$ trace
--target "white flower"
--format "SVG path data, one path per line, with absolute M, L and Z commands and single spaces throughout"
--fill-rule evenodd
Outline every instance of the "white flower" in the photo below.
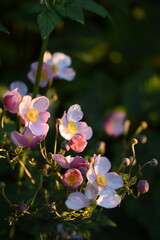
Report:
M 93 204 L 91 203 L 94 202 L 98 205 L 105 208 L 114 208 L 119 205 L 121 201 L 121 197 L 119 195 L 118 196 L 114 190 L 107 190 L 104 195 L 99 195 L 97 186 L 89 182 L 88 183 L 85 190 L 85 194 L 84 194 L 80 192 L 74 192 L 70 194 L 69 194 L 68 198 L 65 203 L 67 207 L 73 210 L 76 210 L 87 207 Z
M 117 189 L 123 186 L 123 178 L 120 176 L 115 172 L 107 172 L 109 171 L 111 167 L 111 163 L 110 162 L 106 157 L 103 157 L 100 155 L 94 157 L 95 159 L 95 161 L 93 165 L 88 171 L 86 175 L 88 180 L 92 183 L 96 184 L 98 188 L 100 194 L 105 194 L 106 191 L 111 190 Z
M 59 52 L 55 53 L 52 55 L 50 52 L 46 51 L 44 55 L 43 62 L 51 66 L 53 71 L 53 78 L 66 79 L 64 80 L 72 81 L 74 78 L 76 74 L 73 68 L 69 67 L 70 66 L 72 62 L 70 57 L 69 56 L 64 54 L 64 53 Z

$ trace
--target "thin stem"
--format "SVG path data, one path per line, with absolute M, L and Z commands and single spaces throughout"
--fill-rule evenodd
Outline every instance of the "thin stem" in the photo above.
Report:
M 19 160 L 20 165 L 19 168 L 18 179 L 18 183 L 17 181 L 18 186 L 21 186 L 22 184 L 22 180 L 24 173 L 24 168 L 26 161 L 27 154 L 27 150 L 25 147 L 23 151 L 22 161 Z
M 28 205 L 28 209 L 32 206 L 39 191 L 42 186 L 43 176 L 44 175 L 40 174 L 40 181 L 37 189 L 32 199 L 31 200 L 30 204 Z
M 54 154 L 56 154 L 57 148 L 57 142 L 59 130 L 58 128 L 59 126 L 59 122 L 57 118 L 56 125 L 56 132 L 54 146 Z
M 28 177 L 31 181 L 32 184 L 35 184 L 35 181 L 32 177 L 32 176 L 28 170 L 25 166 L 23 162 L 19 159 L 17 159 L 21 166 L 24 170 L 24 171 Z
M 35 82 L 33 90 L 33 97 L 34 99 L 37 95 L 39 90 L 39 85 L 41 73 L 42 70 L 43 58 L 45 50 L 46 50 L 49 38 L 49 36 L 47 37 L 44 39 L 43 38 L 41 50 L 39 58 L 38 66 L 36 75 Z

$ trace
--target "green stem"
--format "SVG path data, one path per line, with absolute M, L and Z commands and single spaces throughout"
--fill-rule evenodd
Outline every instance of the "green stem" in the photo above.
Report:
M 22 180 L 24 173 L 24 169 L 20 164 L 19 168 L 18 179 L 18 183 L 17 181 L 18 186 L 21 186 L 22 184 Z M 23 150 L 22 162 L 25 166 L 27 154 L 27 150 L 25 147 Z
M 39 59 L 37 71 L 36 75 L 35 82 L 33 90 L 33 97 L 34 99 L 37 95 L 39 90 L 39 85 L 41 73 L 42 70 L 43 58 L 45 50 L 46 50 L 49 38 L 49 36 L 44 39 L 43 40 L 40 54 Z

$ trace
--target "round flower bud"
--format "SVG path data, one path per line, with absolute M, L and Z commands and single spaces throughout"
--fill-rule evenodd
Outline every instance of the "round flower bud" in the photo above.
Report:
M 136 159 L 132 158 L 134 157 L 132 156 L 128 159 L 130 159 L 130 164 L 133 166 L 135 166 L 136 162 L 137 162 Z
M 154 158 L 150 161 L 150 166 L 153 167 L 157 167 L 158 163 L 158 160 Z
M 123 158 L 122 160 L 122 164 L 125 166 L 129 166 L 131 162 L 129 158 Z
M 141 125 L 143 128 L 144 129 L 146 129 L 148 126 L 147 122 L 143 121 L 142 120 Z
M 25 203 L 21 202 L 17 205 L 17 211 L 20 213 L 25 213 L 27 210 L 27 205 Z
M 135 138 L 134 137 L 131 141 L 132 144 L 138 144 L 138 140 Z
M 139 138 L 139 140 L 141 144 L 145 144 L 147 141 L 147 137 L 144 135 L 140 135 Z
M 148 192 L 149 190 L 149 182 L 148 184 L 147 180 L 139 180 L 139 181 L 137 185 L 138 192 L 143 194 L 144 193 Z
M 21 95 L 18 93 L 18 89 L 17 88 L 12 91 L 8 91 L 3 97 L 2 102 L 5 107 L 9 112 L 14 113 L 18 113 L 19 109 L 19 105 L 22 99 Z
M 70 150 L 70 146 L 68 142 L 67 141 L 63 141 L 65 142 L 62 142 L 61 147 L 64 151 L 69 151 Z
M 94 164 L 95 160 L 94 157 L 89 157 L 88 161 L 90 164 Z

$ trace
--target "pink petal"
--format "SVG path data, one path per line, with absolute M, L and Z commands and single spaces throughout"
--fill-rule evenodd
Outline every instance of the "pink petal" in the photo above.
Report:
M 46 123 L 47 122 L 49 117 L 50 117 L 50 113 L 46 111 L 47 112 L 40 112 L 39 115 L 39 120 L 42 122 Z
M 66 206 L 71 209 L 74 210 L 76 210 L 89 206 L 90 204 L 89 200 L 83 193 L 79 192 L 74 192 L 70 194 L 69 194 L 68 198 L 65 202 Z
M 45 51 L 43 58 L 43 62 L 49 64 L 51 64 L 52 55 L 49 51 Z
M 30 97 L 32 96 L 26 95 L 28 96 L 24 96 L 21 103 L 20 102 L 19 109 L 19 113 L 23 115 L 27 113 L 27 112 L 30 108 L 32 98 Z
M 124 179 L 115 172 L 109 172 L 111 173 L 107 173 L 105 176 L 107 177 L 108 181 L 108 182 L 107 186 L 113 188 L 113 189 L 117 189 L 122 187 L 124 183 L 123 180 Z
M 91 138 L 93 134 L 93 132 L 91 128 L 91 127 L 88 126 L 86 122 L 78 122 L 77 125 L 78 129 L 78 133 L 84 134 L 86 139 L 87 140 Z
M 17 131 L 13 131 L 10 136 L 12 141 L 13 141 L 14 144 L 20 147 L 23 147 L 28 145 L 30 141 L 24 136 L 18 132 Z
M 97 205 L 98 205 L 105 208 L 114 208 L 118 206 L 120 204 L 121 200 L 120 196 L 119 196 L 115 193 L 111 191 L 107 190 L 105 195 L 101 195 L 97 200 Z
M 70 121 L 77 122 L 82 119 L 83 115 L 83 111 L 82 113 L 81 108 L 78 104 L 75 104 L 71 106 L 67 112 L 67 120 Z
M 33 137 L 32 141 L 28 144 L 28 148 L 29 146 L 30 148 L 35 146 L 41 142 L 42 141 L 43 141 L 46 136 L 44 135 L 39 135 L 41 136 L 37 136 Z
M 45 112 L 46 110 L 49 106 L 49 100 L 48 98 L 44 96 L 39 96 L 41 97 L 38 97 L 32 100 L 31 107 L 32 108 L 36 109 L 38 112 Z
M 96 175 L 100 174 L 104 174 L 104 175 L 108 172 L 111 167 L 111 164 L 109 160 L 107 160 L 109 159 L 105 157 L 101 157 L 99 154 L 95 161 L 94 166 L 94 168 Z
M 49 125 L 45 123 L 30 122 L 29 123 L 29 127 L 33 134 L 37 136 L 42 135 L 47 135 L 47 133 L 49 129 Z
M 66 160 L 66 159 L 63 155 L 59 154 L 53 154 L 52 157 L 52 159 L 56 161 L 62 168 L 66 168 L 66 169 L 70 167 L 70 165 Z

